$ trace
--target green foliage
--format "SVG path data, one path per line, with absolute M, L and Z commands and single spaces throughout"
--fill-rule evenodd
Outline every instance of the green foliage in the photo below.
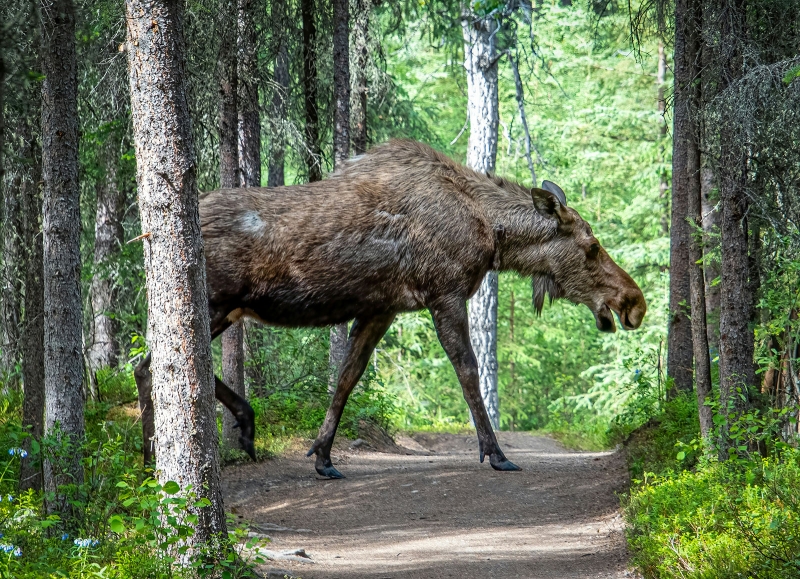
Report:
M 258 556 L 258 541 L 248 540 L 245 532 L 231 521 L 229 538 L 192 555 L 189 567 L 175 563 L 187 551 L 183 540 L 191 534 L 200 512 L 211 505 L 207 498 L 198 498 L 191 488 L 182 489 L 174 480 L 160 484 L 141 468 L 140 450 L 130 448 L 126 439 L 140 437 L 134 425 L 107 421 L 91 431 L 81 446 L 85 479 L 83 484 L 62 484 L 54 494 L 31 491 L 17 493 L 20 461 L 39 461 L 45 455 L 56 469 L 73 456 L 76 449 L 56 435 L 46 437 L 40 444 L 33 442 L 30 454 L 18 447 L 25 436 L 4 398 L 4 406 L 0 418 L 0 492 L 0 579 L 36 579 L 47 577 L 137 579 L 175 579 L 193 576 L 253 577 L 251 564 L 264 561 Z M 68 506 L 76 515 L 65 521 L 55 514 L 48 514 L 47 503 Z
M 634 561 L 647 578 L 714 578 L 757 577 L 765 579 L 782 579 L 800 576 L 800 503 L 796 493 L 800 479 L 800 452 L 796 449 L 786 449 L 777 456 L 767 459 L 758 458 L 745 462 L 708 463 L 698 470 L 651 477 L 648 483 L 633 492 L 626 508 L 626 515 L 629 525 L 629 543 L 634 553 Z

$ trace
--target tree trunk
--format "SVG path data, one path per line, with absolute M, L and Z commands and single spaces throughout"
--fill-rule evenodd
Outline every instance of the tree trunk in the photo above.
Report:
M 685 311 L 690 301 L 689 280 L 689 254 L 690 232 L 686 218 L 688 214 L 687 179 L 688 111 L 687 88 L 691 79 L 686 43 L 688 21 L 687 10 L 687 0 L 677 0 L 675 7 L 674 84 L 672 186 L 672 207 L 670 233 L 670 297 L 669 306 L 667 375 L 673 379 L 671 394 L 692 389 L 692 341 L 691 324 Z
M 273 76 L 274 81 L 271 112 L 273 131 L 270 150 L 268 173 L 268 187 L 285 186 L 285 159 L 286 137 L 285 126 L 288 113 L 288 98 L 290 87 L 288 43 L 286 27 L 287 27 L 286 2 L 272 2 L 272 21 L 273 39 L 277 40 L 276 55 Z
M 334 114 L 334 158 L 335 168 L 340 168 L 349 157 L 350 139 L 350 74 L 349 51 L 349 0 L 333 0 L 333 9 L 334 33 L 333 40 L 334 94 L 335 105 Z M 329 365 L 330 376 L 329 383 L 329 393 L 333 394 L 340 369 L 346 353 L 347 337 L 347 323 L 333 325 L 330 334 Z
M 722 211 L 721 236 L 722 252 L 721 279 L 719 379 L 720 383 L 720 409 L 723 414 L 735 417 L 749 405 L 750 388 L 755 384 L 753 361 L 754 351 L 754 335 L 750 326 L 753 310 L 751 286 L 749 281 L 748 236 L 748 214 L 749 204 L 746 193 L 748 156 L 747 144 L 730 124 L 723 124 L 720 130 L 719 182 Z M 727 51 L 722 62 L 722 89 L 741 77 L 743 70 L 743 56 L 739 47 L 745 32 L 745 18 L 743 1 L 730 2 L 728 10 L 721 14 L 717 23 L 720 46 L 726 47 Z M 720 460 L 728 458 L 729 439 L 727 434 L 731 422 L 727 421 L 722 428 L 719 452 Z
M 689 0 L 686 14 L 688 22 L 686 43 L 690 77 L 692 81 L 687 89 L 688 114 L 687 119 L 687 179 L 688 216 L 691 232 L 689 251 L 689 259 L 690 265 L 691 325 L 697 401 L 700 430 L 703 440 L 708 440 L 713 426 L 712 411 L 705 403 L 712 390 L 709 352 L 707 335 L 705 301 L 705 281 L 702 262 L 703 256 L 703 245 L 701 207 L 701 137 L 699 121 L 701 98 L 699 78 L 701 74 L 700 60 L 701 42 L 701 15 L 700 0 Z
M 117 323 L 109 313 L 115 309 L 117 298 L 117 286 L 111 273 L 113 264 L 117 261 L 123 241 L 123 231 L 122 220 L 124 212 L 125 194 L 117 181 L 118 140 L 113 133 L 105 145 L 105 173 L 98 182 L 96 192 L 96 206 L 94 270 L 90 288 L 92 311 L 92 341 L 87 353 L 91 372 L 94 378 L 98 370 L 108 367 L 116 367 L 118 363 L 117 332 Z
M 40 152 L 30 125 L 26 123 L 28 148 L 27 156 L 31 159 L 30 174 L 22 177 L 22 200 L 25 219 L 23 244 L 27 251 L 25 267 L 24 323 L 21 342 L 22 356 L 23 392 L 22 426 L 32 436 L 24 441 L 23 446 L 30 454 L 32 439 L 41 440 L 44 430 L 45 386 L 44 363 L 44 288 L 43 265 L 42 200 L 38 183 L 41 177 Z M 20 463 L 20 490 L 33 489 L 42 490 L 42 463 L 31 458 Z
M 494 41 L 497 24 L 492 18 L 481 18 L 471 12 L 467 11 L 462 14 L 461 24 L 465 46 L 465 66 L 466 70 L 470 132 L 467 154 L 467 165 L 478 172 L 489 173 L 495 171 L 499 120 L 497 55 Z M 498 285 L 497 272 L 491 271 L 487 275 L 477 292 L 470 301 L 469 320 L 472 345 L 478 362 L 481 393 L 492 424 L 495 428 L 499 428 L 499 405 L 497 389 L 497 307 Z
M 714 283 L 720 276 L 720 264 L 716 262 L 704 262 L 705 293 L 706 299 L 707 329 L 709 347 L 712 358 L 718 354 L 719 346 L 719 321 L 720 295 L 720 284 Z M 711 249 L 712 239 L 714 244 L 719 245 L 718 237 L 720 230 L 720 212 L 716 206 L 718 199 L 717 191 L 714 184 L 714 171 L 707 166 L 701 169 L 702 225 L 704 233 L 704 240 L 707 251 Z
M 238 116 L 238 160 L 240 168 L 239 183 L 245 187 L 261 187 L 261 146 L 258 80 L 257 44 L 256 19 L 260 4 L 255 0 L 238 0 L 238 34 L 237 38 L 238 96 L 237 102 Z
M 0 229 L 2 233 L 2 266 L 0 270 L 0 378 L 5 383 L 5 388 L 17 386 L 16 366 L 19 359 L 19 347 L 21 311 L 22 283 L 24 272 L 22 265 L 23 248 L 21 244 L 21 236 L 23 232 L 21 204 L 21 182 L 18 175 L 12 179 L 0 181 L 0 186 L 3 190 L 3 197 L 0 215 Z
M 354 5 L 352 41 L 355 64 L 354 71 L 351 121 L 352 119 L 352 142 L 355 154 L 360 155 L 366 152 L 368 140 L 367 123 L 367 99 L 368 95 L 367 78 L 367 68 L 369 60 L 369 23 L 372 5 L 372 0 L 354 0 Z
M 665 145 L 667 134 L 667 126 L 665 117 L 666 107 L 666 101 L 665 94 L 667 61 L 665 47 L 662 41 L 658 43 L 657 86 L 657 109 L 661 120 L 659 124 L 659 162 L 663 166 L 665 162 Z M 669 187 L 666 168 L 662 168 L 659 173 L 659 199 L 661 200 L 664 210 L 661 216 L 661 226 L 663 235 L 669 235 L 669 198 L 667 194 Z
M 314 0 L 300 0 L 303 32 L 302 47 L 305 124 L 306 147 L 305 156 L 309 182 L 321 180 L 321 160 L 320 153 L 317 101 L 316 31 Z
M 220 159 L 220 183 L 222 188 L 235 188 L 240 186 L 240 171 L 238 125 L 238 76 L 237 71 L 238 33 L 238 9 L 237 0 L 226 0 L 220 4 L 219 20 L 221 24 L 219 41 L 218 70 L 220 98 L 219 109 Z M 239 395 L 245 397 L 244 378 L 244 351 L 242 322 L 238 321 L 224 332 L 221 337 L 222 369 L 222 378 L 226 385 Z M 235 428 L 236 420 L 232 413 L 223 410 L 222 419 L 222 444 L 227 449 L 238 448 L 238 433 Z M 236 24 L 232 22 L 235 14 Z
M 210 501 L 209 507 L 186 509 L 198 518 L 195 523 L 183 519 L 196 531 L 182 543 L 190 549 L 178 558 L 185 562 L 204 545 L 227 536 L 217 457 L 217 433 L 203 246 L 200 225 L 194 151 L 185 80 L 185 51 L 182 4 L 165 0 L 126 0 L 127 42 L 132 116 L 137 167 L 138 196 L 143 235 L 148 311 L 148 335 L 152 357 L 151 367 L 157 476 L 162 484 L 173 479 L 184 490 L 191 486 L 193 493 Z
M 259 104 L 259 74 L 257 58 L 258 52 L 258 37 L 256 29 L 256 23 L 260 5 L 256 0 L 238 0 L 238 27 L 237 43 L 238 97 L 237 101 L 238 117 L 238 154 L 240 187 L 261 187 L 261 134 Z M 245 353 L 243 361 L 248 358 L 250 350 L 247 346 L 247 332 L 257 322 L 245 321 L 242 327 L 242 340 Z M 246 383 L 243 391 L 238 394 L 245 395 L 247 387 Z M 285 2 L 275 2 L 272 6 L 285 4 Z
M 43 204 L 44 339 L 45 413 L 45 433 L 61 438 L 71 449 L 67 456 L 44 462 L 45 491 L 56 493 L 61 484 L 81 484 L 83 480 L 80 447 L 84 434 L 84 411 L 80 269 L 80 192 L 78 184 L 78 132 L 75 15 L 72 0 L 57 0 L 43 3 L 42 65 L 45 78 L 42 87 L 42 163 L 44 187 Z M 68 515 L 71 509 L 63 496 L 56 494 L 56 501 L 48 505 L 48 510 Z

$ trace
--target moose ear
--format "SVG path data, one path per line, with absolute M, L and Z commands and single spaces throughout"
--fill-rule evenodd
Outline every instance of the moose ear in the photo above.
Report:
M 563 222 L 565 217 L 565 205 L 561 203 L 560 199 L 552 192 L 548 190 L 537 188 L 531 188 L 531 194 L 535 209 L 542 215 L 548 217 L 556 218 L 559 222 Z
M 562 205 L 566 207 L 567 205 L 565 194 L 563 190 L 556 184 L 552 182 L 547 180 L 543 180 L 541 188 L 552 193 L 556 196 Z

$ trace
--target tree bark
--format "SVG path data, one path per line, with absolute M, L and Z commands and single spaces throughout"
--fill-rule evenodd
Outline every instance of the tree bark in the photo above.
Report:
M 218 72 L 220 97 L 219 110 L 220 158 L 220 183 L 222 188 L 235 188 L 240 186 L 240 170 L 238 126 L 239 122 L 238 107 L 238 73 L 237 69 L 238 43 L 238 7 L 237 0 L 226 0 L 220 4 L 220 46 L 218 58 Z M 245 397 L 244 376 L 244 350 L 242 321 L 237 321 L 221 335 L 222 378 L 226 385 L 239 395 Z M 238 433 L 235 428 L 236 420 L 232 413 L 223 410 L 222 419 L 222 444 L 227 449 L 238 448 Z M 229 22 L 235 14 L 236 24 Z
M 467 166 L 482 173 L 492 173 L 495 169 L 499 119 L 497 53 L 494 41 L 497 24 L 492 18 L 481 18 L 470 11 L 463 11 L 461 22 L 465 51 L 470 134 L 467 152 Z M 497 272 L 491 271 L 487 275 L 477 292 L 470 301 L 469 320 L 472 345 L 478 362 L 480 385 L 483 401 L 494 428 L 499 428 L 499 405 L 497 387 L 497 304 L 498 287 Z
M 366 152 L 368 140 L 367 111 L 368 91 L 367 67 L 369 60 L 369 23 L 372 6 L 372 0 L 354 0 L 354 5 L 352 41 L 355 64 L 354 71 L 352 103 L 352 143 L 355 154 L 360 155 Z
M 24 322 L 21 342 L 22 356 L 23 391 L 22 426 L 32 436 L 23 442 L 23 447 L 31 454 L 31 439 L 41 440 L 44 430 L 45 386 L 44 363 L 44 293 L 42 215 L 42 198 L 38 184 L 41 177 L 40 152 L 31 126 L 26 123 L 28 148 L 27 156 L 31 159 L 30 174 L 23 176 L 22 185 L 23 214 L 25 218 L 24 233 L 24 246 L 27 251 L 25 266 Z M 32 456 L 28 460 L 22 461 L 20 469 L 20 490 L 34 489 L 42 490 L 42 464 Z
M 44 485 L 46 491 L 57 493 L 59 486 L 67 483 L 78 484 L 83 482 L 80 447 L 84 434 L 84 411 L 80 269 L 80 192 L 78 184 L 78 131 L 75 16 L 72 0 L 56 0 L 52 3 L 45 0 L 42 6 L 43 31 L 42 38 L 42 64 L 45 77 L 42 87 L 42 163 L 44 187 L 43 202 L 44 340 L 45 410 L 45 432 L 62 439 L 71 449 L 67 456 L 44 462 Z M 48 504 L 48 511 L 61 511 L 62 516 L 69 516 L 71 509 L 63 496 L 56 494 L 55 502 Z
M 124 212 L 125 194 L 117 181 L 118 139 L 112 134 L 105 145 L 105 173 L 98 182 L 96 192 L 95 246 L 94 255 L 94 270 L 90 288 L 92 311 L 92 341 L 87 353 L 91 372 L 94 378 L 99 369 L 110 367 L 116 367 L 118 363 L 117 332 L 117 323 L 110 314 L 115 308 L 117 299 L 117 288 L 111 268 L 118 258 L 123 242 L 123 231 L 122 220 Z
M 688 20 L 687 11 L 688 0 L 676 0 L 675 11 L 674 82 L 672 185 L 672 205 L 670 234 L 670 297 L 669 306 L 667 375 L 673 379 L 671 394 L 692 389 L 692 341 L 691 324 L 685 311 L 690 301 L 689 280 L 689 255 L 690 233 L 686 217 L 688 213 L 687 178 L 688 110 L 687 88 L 691 80 L 686 45 Z
M 3 380 L 6 388 L 17 386 L 16 368 L 19 357 L 19 343 L 21 324 L 21 301 L 24 272 L 22 265 L 23 248 L 21 242 L 21 237 L 23 233 L 21 203 L 21 182 L 18 175 L 12 179 L 0 181 L 0 186 L 4 189 L 0 217 L 0 228 L 2 232 L 2 266 L 0 270 L 0 376 Z
M 753 363 L 754 349 L 754 334 L 750 326 L 753 312 L 752 290 L 749 279 L 750 267 L 748 256 L 748 216 L 749 203 L 746 193 L 748 157 L 747 144 L 736 132 L 732 124 L 723 124 L 720 130 L 719 184 L 722 213 L 721 233 L 722 253 L 721 271 L 720 346 L 719 378 L 720 382 L 720 411 L 733 419 L 749 405 L 750 389 L 755 383 Z M 743 1 L 735 0 L 729 3 L 727 10 L 722 12 L 717 23 L 720 47 L 727 49 L 722 62 L 722 90 L 740 78 L 743 72 L 743 56 L 740 47 L 745 31 L 745 10 Z M 728 458 L 729 439 L 728 432 L 730 424 L 728 419 L 722 428 L 719 452 L 721 461 Z
M 288 112 L 288 98 L 290 87 L 288 41 L 286 29 L 287 21 L 286 6 L 285 2 L 272 2 L 272 20 L 273 38 L 277 41 L 276 54 L 273 75 L 274 84 L 272 97 L 271 112 L 273 130 L 268 169 L 268 187 L 285 186 L 285 154 L 286 142 L 285 125 Z
M 659 125 L 659 161 L 662 166 L 665 162 L 665 145 L 667 134 L 667 126 L 665 117 L 666 107 L 665 89 L 666 85 L 666 74 L 667 64 L 666 51 L 663 42 L 659 42 L 658 47 L 657 84 L 657 110 L 662 120 Z M 661 226 L 663 235 L 669 235 L 669 198 L 667 194 L 669 187 L 666 168 L 662 168 L 659 173 L 659 198 L 662 202 L 664 209 L 661 218 Z
M 687 102 L 688 106 L 687 125 L 687 178 L 688 220 L 691 230 L 689 253 L 689 267 L 691 306 L 691 324 L 696 390 L 701 438 L 708 440 L 713 426 L 712 411 L 705 403 L 712 390 L 709 352 L 707 335 L 705 301 L 705 281 L 702 262 L 703 252 L 701 165 L 701 138 L 699 118 L 701 101 L 701 95 L 699 79 L 701 74 L 701 13 L 700 0 L 688 0 L 686 14 L 688 22 L 686 44 L 689 75 L 693 82 L 687 87 Z
M 349 157 L 350 141 L 350 77 L 349 32 L 349 0 L 333 0 L 333 17 L 334 25 L 333 48 L 334 84 L 334 159 L 335 169 L 340 168 Z M 329 363 L 329 393 L 334 394 L 339 372 L 345 357 L 347 341 L 347 323 L 333 325 L 330 334 Z
M 240 187 L 261 187 L 261 135 L 259 99 L 258 40 L 256 24 L 260 4 L 255 0 L 238 0 L 237 68 L 238 74 L 238 97 L 237 101 L 238 117 L 238 155 L 240 170 Z M 242 339 L 244 351 L 243 364 L 249 355 L 247 332 L 257 322 L 245 321 L 242 327 Z M 284 6 L 285 2 L 273 2 L 273 6 Z M 246 382 L 240 395 L 245 395 L 247 388 Z
M 702 225 L 704 233 L 704 240 L 707 250 L 711 248 L 713 240 L 714 245 L 719 245 L 720 221 L 720 212 L 717 207 L 718 197 L 714 182 L 714 171 L 709 167 L 703 167 L 701 171 L 702 219 Z M 706 298 L 707 330 L 709 347 L 712 357 L 716 356 L 719 350 L 719 321 L 720 295 L 720 284 L 714 283 L 720 276 L 720 263 L 708 261 L 704 263 L 705 293 Z
M 300 0 L 303 33 L 302 46 L 305 123 L 306 150 L 305 157 L 309 182 L 321 180 L 321 155 L 320 151 L 317 102 L 316 30 L 314 0 Z
M 151 367 L 157 476 L 162 484 L 173 479 L 185 491 L 190 486 L 193 493 L 210 501 L 207 508 L 189 508 L 186 513 L 198 516 L 196 523 L 183 520 L 196 531 L 183 541 L 189 550 L 178 559 L 185 562 L 203 546 L 213 541 L 224 543 L 227 537 L 217 458 L 217 433 L 203 245 L 200 226 L 193 140 L 186 92 L 185 51 L 182 4 L 165 0 L 126 0 L 127 45 L 139 204 L 143 235 L 148 311 L 148 333 L 152 358 Z
M 256 18 L 260 4 L 255 0 L 238 0 L 238 33 L 237 37 L 238 97 L 237 101 L 238 117 L 238 140 L 239 146 L 238 159 L 240 167 L 240 185 L 246 187 L 261 187 L 261 144 L 258 84 L 259 75 L 257 57 L 257 43 Z

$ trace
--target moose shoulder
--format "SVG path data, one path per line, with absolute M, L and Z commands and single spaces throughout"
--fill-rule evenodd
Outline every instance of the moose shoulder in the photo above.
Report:
M 567 204 L 563 191 L 548 181 L 540 188 L 528 189 L 505 179 L 476 173 L 421 143 L 392 140 L 351 161 L 323 182 L 269 189 L 259 188 L 214 191 L 202 196 L 200 207 L 205 248 L 212 338 L 218 335 L 243 315 L 280 326 L 322 326 L 354 320 L 333 401 L 309 455 L 316 454 L 316 471 L 323 476 L 342 477 L 330 461 L 330 449 L 347 398 L 363 372 L 373 350 L 398 313 L 429 308 L 440 341 L 454 367 L 476 424 L 482 461 L 487 454 L 494 469 L 518 470 L 504 455 L 497 442 L 479 392 L 477 364 L 470 345 L 466 303 L 490 269 L 513 270 L 533 278 L 537 308 L 541 308 L 546 294 L 589 306 L 601 331 L 615 331 L 614 311 L 625 329 L 637 329 L 647 311 L 643 294 L 630 276 L 615 264 L 594 237 L 588 224 Z M 242 429 L 241 444 L 252 454 L 253 424 L 251 408 L 217 380 L 216 396 L 236 415 Z

